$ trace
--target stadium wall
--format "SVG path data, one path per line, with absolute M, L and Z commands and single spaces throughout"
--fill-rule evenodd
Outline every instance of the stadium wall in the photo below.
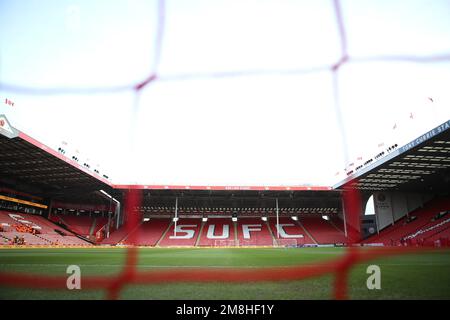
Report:
M 426 194 L 411 193 L 391 192 L 376 192 L 373 196 L 375 212 L 377 219 L 377 226 L 379 230 L 381 230 L 394 223 L 405 216 L 410 212 L 422 206 L 427 202 L 432 199 L 432 195 Z

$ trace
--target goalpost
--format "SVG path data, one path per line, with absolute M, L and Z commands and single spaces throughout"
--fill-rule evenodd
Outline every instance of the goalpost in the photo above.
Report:
M 304 239 L 302 234 L 299 238 L 290 238 L 288 239 L 284 238 L 280 238 L 279 219 L 279 209 L 278 198 L 276 198 L 276 228 L 277 232 L 276 234 L 276 238 L 273 239 L 273 246 L 276 247 L 299 247 L 299 243 L 302 247 L 304 243 L 303 239 Z
M 217 247 L 232 247 L 236 246 L 235 240 L 215 240 L 214 242 L 214 246 Z
M 273 242 L 273 246 L 276 247 L 296 247 L 303 246 L 304 242 L 303 240 L 304 238 L 302 236 L 301 238 L 289 239 L 274 239 Z

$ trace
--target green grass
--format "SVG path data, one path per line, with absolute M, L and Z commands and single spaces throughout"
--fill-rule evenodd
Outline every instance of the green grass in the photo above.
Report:
M 450 299 L 450 251 L 431 251 L 426 253 L 407 255 L 387 258 L 358 265 L 352 268 L 349 279 L 349 294 L 351 299 Z M 210 268 L 223 267 L 239 267 L 252 268 L 306 264 L 310 265 L 318 262 L 336 258 L 344 253 L 345 248 L 311 248 L 293 249 L 271 248 L 232 248 L 220 249 L 184 248 L 144 248 L 139 250 L 138 269 L 144 271 L 160 270 L 165 268 L 206 267 Z M 120 296 L 124 299 L 242 299 L 250 300 L 271 299 L 329 299 L 333 297 L 333 276 L 327 275 L 302 281 L 290 281 L 247 283 L 179 283 L 147 285 L 134 285 L 125 287 Z M 82 276 L 93 275 L 112 275 L 120 272 L 125 256 L 125 250 L 115 248 L 81 249 L 77 248 L 69 249 L 0 249 L 0 272 L 10 271 L 37 274 L 67 276 L 66 269 L 68 265 L 80 265 Z M 7 287 L 0 284 L 0 299 L 105 299 L 105 290 L 42 290 Z M 381 269 L 381 290 L 369 290 L 366 286 L 367 276 L 366 269 L 369 264 L 378 264 Z

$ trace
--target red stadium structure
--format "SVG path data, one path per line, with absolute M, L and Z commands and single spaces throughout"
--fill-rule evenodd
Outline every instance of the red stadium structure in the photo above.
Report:
M 0 156 L 1 183 L 0 188 L 0 222 L 3 244 L 10 244 L 20 235 L 28 245 L 87 245 L 160 246 L 301 246 L 346 245 L 350 244 L 394 246 L 401 245 L 443 245 L 448 243 L 450 221 L 447 213 L 450 207 L 449 191 L 449 120 L 404 146 L 390 148 L 374 161 L 368 161 L 333 187 L 315 186 L 183 186 L 115 185 L 110 180 L 73 159 L 66 158 L 62 150 L 55 151 L 14 128 L 2 115 L 4 125 L 0 131 L 0 144 L 3 151 Z M 352 209 L 345 201 L 352 190 L 357 190 L 361 198 L 354 210 L 359 211 L 356 220 L 350 213 Z M 140 192 L 142 201 L 127 211 L 124 204 L 126 192 Z M 363 215 L 370 197 L 374 201 L 374 215 Z M 131 228 L 125 228 L 126 222 L 132 216 L 139 222 Z
M 450 245 L 450 196 L 450 121 L 445 122 L 402 146 L 390 146 L 346 173 L 348 177 L 332 186 L 225 186 L 125 185 L 112 183 L 107 176 L 79 162 L 76 157 L 67 158 L 63 149 L 56 151 L 15 128 L 4 115 L 0 115 L 0 246 L 38 246 L 127 247 L 123 270 L 118 276 L 87 277 L 83 285 L 89 289 L 106 289 L 110 298 L 116 298 L 125 284 L 191 281 L 220 281 L 224 282 L 298 280 L 329 274 L 335 277 L 334 296 L 339 299 L 345 298 L 349 271 L 354 264 L 389 255 L 412 252 Z M 449 62 L 449 53 L 429 55 L 401 54 L 359 57 L 349 50 L 351 46 L 339 0 L 332 1 L 338 34 L 339 54 L 331 63 L 316 67 L 275 70 L 266 69 L 166 75 L 159 72 L 166 17 L 166 3 L 162 0 L 158 2 L 156 32 L 152 68 L 140 82 L 117 87 L 37 88 L 1 83 L 3 90 L 18 94 L 81 94 L 126 92 L 134 94 L 137 107 L 141 93 L 152 84 L 161 80 L 170 81 L 223 78 L 275 74 L 301 75 L 320 72 L 329 73 L 332 79 L 336 120 L 344 145 L 348 144 L 342 117 L 344 110 L 340 105 L 339 75 L 343 67 L 354 62 L 389 62 L 432 63 Z M 136 270 L 137 247 L 186 247 L 261 246 L 266 247 L 347 246 L 344 256 L 328 263 L 311 266 L 292 266 L 281 269 L 263 268 L 252 270 L 168 270 L 146 273 Z M 34 275 L 0 272 L 0 284 L 39 288 L 62 288 L 67 280 L 62 277 L 38 277 Z M 359 249 L 363 246 L 379 247 L 376 251 Z
M 428 246 L 437 247 L 449 246 L 450 176 L 448 158 L 450 150 L 450 120 L 401 147 L 393 146 L 347 174 L 347 178 L 332 187 L 296 186 L 245 186 L 175 186 L 113 185 L 107 177 L 65 156 L 63 150 L 55 151 L 11 126 L 4 115 L 0 115 L 2 125 L 0 131 L 0 233 L 2 246 L 43 246 L 50 247 L 73 246 L 93 247 L 98 246 L 128 246 L 123 272 L 117 277 L 101 277 L 85 279 L 85 287 L 108 289 L 108 298 L 117 298 L 122 287 L 131 282 L 149 283 L 185 281 L 251 281 L 298 280 L 331 273 L 335 276 L 334 297 L 344 300 L 347 296 L 347 278 L 352 265 L 379 257 L 423 250 Z M 322 265 L 254 270 L 195 270 L 136 273 L 137 246 L 153 247 L 174 246 L 204 247 L 241 246 L 280 246 L 291 247 L 314 246 L 348 246 L 343 257 Z M 22 285 L 40 288 L 54 288 L 63 286 L 66 280 L 55 277 L 44 278 L 11 273 L 0 273 L 0 283 L 7 285 Z M 358 250 L 359 246 L 385 247 L 374 251 Z M 365 214 L 370 201 L 373 205 L 374 214 Z

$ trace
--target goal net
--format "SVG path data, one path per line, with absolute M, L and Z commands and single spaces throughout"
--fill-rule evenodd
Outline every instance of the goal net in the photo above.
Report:
M 238 246 L 239 245 L 240 247 L 244 247 L 257 246 L 257 245 L 254 241 L 248 240 L 239 240 Z
M 215 240 L 214 242 L 214 246 L 217 247 L 232 247 L 236 246 L 236 244 L 235 240 Z
M 273 242 L 273 246 L 276 247 L 298 247 L 303 245 L 303 238 L 300 238 L 296 239 L 274 239 Z
M 166 0 L 146 2 L 149 8 L 133 8 L 130 22 L 122 21 L 124 10 L 106 11 L 114 6 L 104 6 L 104 17 L 113 22 L 97 28 L 94 8 L 86 7 L 67 8 L 67 29 L 62 38 L 41 42 L 37 49 L 34 34 L 47 34 L 50 29 L 58 30 L 59 25 L 46 24 L 42 31 L 36 24 L 24 25 L 23 12 L 34 12 L 25 2 L 8 8 L 8 23 L 2 24 L 4 42 L 21 49 L 2 52 L 3 67 L 0 82 L 1 114 L 13 113 L 21 128 L 32 128 L 32 134 L 56 150 L 59 144 L 49 133 L 49 127 L 82 143 L 92 143 L 90 153 L 98 149 L 116 151 L 94 153 L 95 162 L 107 163 L 118 171 L 113 179 L 151 183 L 162 188 L 169 188 L 167 174 L 171 174 L 172 185 L 208 185 L 203 176 L 228 186 L 235 181 L 227 176 L 239 165 L 249 171 L 233 176 L 245 185 L 249 176 L 256 185 L 311 181 L 327 185 L 346 179 L 392 143 L 401 144 L 448 113 L 448 82 L 450 54 L 447 31 L 439 26 L 447 26 L 445 1 L 427 7 L 437 13 L 425 15 L 413 5 L 372 2 L 373 10 L 357 3 L 332 0 L 313 5 L 298 1 L 266 1 L 267 6 L 253 7 L 254 2 L 241 1 L 238 11 L 226 1 L 203 2 L 199 5 L 166 6 Z M 361 191 L 354 188 L 344 191 L 342 198 L 347 215 L 346 224 L 351 241 L 342 260 L 322 265 L 315 275 L 331 274 L 335 277 L 334 298 L 347 298 L 347 277 L 352 266 L 372 257 L 365 250 L 354 254 L 360 234 Z M 158 283 L 164 275 L 168 281 L 197 281 L 199 270 L 187 271 L 178 277 L 156 272 L 144 273 L 137 269 L 139 250 L 131 247 L 126 249 L 123 270 L 116 278 L 108 275 L 83 278 L 83 286 L 92 289 L 103 289 L 108 299 L 117 299 L 128 283 Z M 65 275 L 45 278 L 0 270 L 0 284 L 46 289 L 65 288 Z M 132 243 L 136 233 L 131 233 L 141 221 L 132 211 L 143 204 L 139 191 L 130 188 L 124 196 L 127 238 Z M 238 270 L 243 281 L 252 276 L 253 281 L 281 281 L 288 276 L 285 270 Z M 214 247 L 257 246 L 253 241 L 215 240 Z M 272 246 L 284 247 L 304 245 L 304 239 L 276 239 Z M 41 5 L 36 15 L 51 23 L 55 10 Z M 288 271 L 293 280 L 309 277 L 311 270 L 306 268 Z M 223 274 L 200 270 L 209 276 L 208 281 L 219 281 Z M 261 172 L 273 171 L 273 175 L 260 180 Z M 225 272 L 229 278 L 238 279 L 233 269 Z M 222 166 L 209 159 L 222 159 Z M 18 28 L 25 30 L 19 34 L 12 31 Z M 20 52 L 30 53 L 22 60 Z M 98 136 L 90 131 L 105 133 Z M 83 25 L 92 20 L 94 25 Z

